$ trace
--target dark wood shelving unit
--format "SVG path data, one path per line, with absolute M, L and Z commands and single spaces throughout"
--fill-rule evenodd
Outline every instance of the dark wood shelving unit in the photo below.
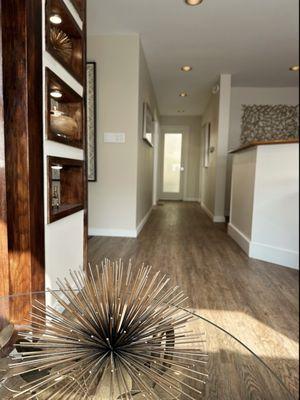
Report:
M 47 0 L 45 17 L 46 15 L 46 50 L 82 85 L 84 81 L 84 61 L 85 47 L 83 37 L 83 32 L 77 24 L 75 20 L 63 1 L 61 0 Z M 54 24 L 50 21 L 50 17 L 56 15 L 61 18 L 61 24 Z M 77 1 L 78 5 L 83 4 L 82 1 Z
M 46 124 L 47 138 L 51 140 L 75 147 L 83 148 L 83 98 L 65 83 L 55 74 L 50 69 L 46 68 Z M 62 97 L 57 99 L 51 97 L 51 92 L 56 91 L 61 93 Z
M 84 209 L 84 161 L 72 159 L 48 156 L 48 222 L 51 223 Z M 59 194 L 59 206 L 53 206 L 52 199 L 53 201 L 53 194 L 54 184 L 58 188 Z M 52 169 L 59 166 L 61 170 Z
M 78 13 L 81 18 L 82 19 L 83 19 L 85 12 L 85 1 L 83 0 L 71 0 L 71 1 Z

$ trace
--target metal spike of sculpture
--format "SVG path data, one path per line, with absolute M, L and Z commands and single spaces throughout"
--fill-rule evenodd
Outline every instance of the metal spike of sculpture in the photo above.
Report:
M 31 324 L 22 335 L 26 340 L 19 345 L 23 347 L 21 362 L 14 361 L 11 367 L 14 376 L 38 373 L 37 377 L 21 386 L 12 398 L 41 399 L 57 400 L 63 399 L 134 400 L 151 399 L 155 400 L 172 399 L 184 399 L 195 400 L 201 398 L 201 387 L 205 382 L 207 376 L 204 370 L 207 358 L 203 351 L 203 336 L 195 334 L 187 330 L 187 325 L 192 316 L 181 308 L 187 299 L 178 287 L 169 287 L 170 279 L 158 273 L 152 273 L 151 267 L 145 266 L 135 270 L 130 264 L 125 268 L 121 260 L 113 263 L 106 259 L 101 266 L 90 267 L 89 272 L 70 272 L 71 280 L 58 281 L 60 292 L 50 291 L 63 311 L 58 311 L 56 307 L 35 302 Z

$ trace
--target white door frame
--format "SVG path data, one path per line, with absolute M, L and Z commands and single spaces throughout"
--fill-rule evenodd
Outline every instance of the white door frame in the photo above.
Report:
M 189 133 L 190 131 L 188 126 L 164 125 L 166 126 L 161 126 L 160 142 L 159 151 L 159 198 L 164 199 L 165 197 L 163 191 L 163 181 L 164 159 L 164 137 L 165 133 L 182 133 L 183 137 L 182 146 L 182 159 L 181 163 L 184 167 L 184 171 L 182 173 L 181 178 L 183 187 L 182 191 L 182 195 L 180 200 L 185 200 L 187 196 L 188 159 L 189 143 Z

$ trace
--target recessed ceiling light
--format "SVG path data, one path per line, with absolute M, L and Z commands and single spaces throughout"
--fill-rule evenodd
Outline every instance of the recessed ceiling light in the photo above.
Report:
M 180 69 L 184 72 L 190 72 L 193 68 L 191 66 L 187 65 L 184 66 Z
M 186 97 L 189 95 L 185 92 L 181 92 L 183 93 L 180 93 L 180 97 Z
M 53 14 L 55 15 L 51 15 L 49 19 L 51 23 L 56 24 L 54 25 L 58 25 L 62 23 L 62 18 L 57 14 Z
M 62 92 L 61 92 L 58 90 L 53 90 L 50 92 L 50 96 L 56 99 L 58 99 L 62 97 Z
M 202 0 L 185 0 L 185 3 L 190 6 L 195 6 L 199 5 L 204 1 Z
M 297 72 L 299 72 L 299 65 L 295 65 L 295 66 L 290 67 L 290 71 Z

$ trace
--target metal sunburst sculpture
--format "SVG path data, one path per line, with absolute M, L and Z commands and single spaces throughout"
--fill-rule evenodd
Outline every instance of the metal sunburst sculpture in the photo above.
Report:
M 207 376 L 204 369 L 207 358 L 202 349 L 204 340 L 202 335 L 188 331 L 186 325 L 193 317 L 181 308 L 187 299 L 178 287 L 169 287 L 169 278 L 158 273 L 153 274 L 150 267 L 143 266 L 135 271 L 130 264 L 125 268 L 122 261 L 112 262 L 105 260 L 100 267 L 90 268 L 88 273 L 78 272 L 70 272 L 71 280 L 58 281 L 60 292 L 50 291 L 63 311 L 49 305 L 45 307 L 42 303 L 35 302 L 31 324 L 22 335 L 26 341 L 22 342 L 21 361 L 15 360 L 11 366 L 13 376 L 23 376 L 29 373 L 36 376 L 23 384 L 12 398 L 41 399 L 92 399 L 105 400 L 180 399 L 199 400 L 201 393 L 201 385 L 205 384 Z

